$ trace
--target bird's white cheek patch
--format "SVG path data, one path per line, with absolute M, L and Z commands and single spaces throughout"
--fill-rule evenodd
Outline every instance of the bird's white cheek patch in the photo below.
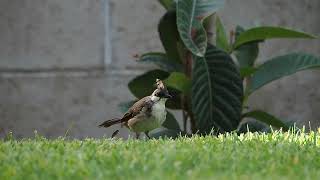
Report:
M 151 100 L 154 102 L 160 101 L 159 100 L 160 98 L 156 96 L 151 96 Z
M 162 100 L 158 102 L 153 105 L 152 110 L 152 116 L 154 116 L 154 118 L 159 122 L 157 123 L 161 124 L 165 121 L 166 117 L 165 101 Z

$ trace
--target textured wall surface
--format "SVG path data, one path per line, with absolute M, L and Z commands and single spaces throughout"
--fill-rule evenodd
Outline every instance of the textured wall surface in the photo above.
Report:
M 49 69 L 58 68 L 69 68 L 80 67 L 85 68 L 99 66 L 104 62 L 103 52 L 104 34 L 104 22 L 103 3 L 98 1 L 78 0 L 71 0 L 67 1 L 61 0 L 0 0 L 0 53 L 1 55 L 0 68 L 16 68 L 32 70 L 39 68 L 45 68 Z
M 132 55 L 150 51 L 158 51 L 162 49 L 157 32 L 157 22 L 165 10 L 156 1 L 144 0 L 113 0 L 107 1 L 110 17 L 105 16 L 105 0 L 75 0 L 71 1 L 55 0 L 21 0 L 0 0 L 0 68 L 4 70 L 0 72 L 0 138 L 12 130 L 17 137 L 26 137 L 33 136 L 34 129 L 48 137 L 63 136 L 68 130 L 68 136 L 80 138 L 109 136 L 116 127 L 109 130 L 96 128 L 96 125 L 107 118 L 121 115 L 117 107 L 118 103 L 133 98 L 126 86 L 129 80 L 134 76 L 145 71 L 151 67 L 136 64 L 133 60 Z M 219 12 L 228 29 L 234 28 L 237 23 L 248 27 L 258 24 L 287 26 L 300 29 L 320 36 L 320 0 L 293 0 L 289 1 L 273 0 L 266 1 L 262 0 L 227 0 L 226 7 Z M 250 99 L 251 107 L 258 107 L 273 113 L 284 119 L 296 120 L 301 124 L 311 121 L 313 127 L 320 126 L 320 71 L 314 70 L 306 72 L 302 72 L 273 83 L 257 91 Z M 272 40 L 261 45 L 260 63 L 271 57 L 293 51 L 303 51 L 320 55 L 320 40 Z M 105 42 L 106 36 L 110 36 L 111 42 L 111 63 L 106 65 L 104 53 L 106 46 Z M 127 130 L 121 129 L 121 135 L 126 137 Z M 26 72 L 22 69 L 28 69 L 36 72 Z M 106 18 L 110 18 L 110 23 L 106 24 Z M 72 72 L 64 69 L 71 68 Z

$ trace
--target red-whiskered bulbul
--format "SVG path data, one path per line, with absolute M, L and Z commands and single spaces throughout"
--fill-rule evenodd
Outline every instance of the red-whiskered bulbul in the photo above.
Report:
M 156 81 L 157 87 L 150 96 L 147 96 L 134 103 L 132 107 L 126 112 L 122 118 L 116 118 L 108 120 L 99 125 L 99 127 L 109 127 L 116 124 L 121 124 L 125 126 L 132 131 L 138 134 L 144 132 L 148 138 L 150 138 L 148 134 L 151 130 L 161 127 L 162 123 L 165 121 L 167 112 L 166 113 L 165 103 L 171 96 L 161 80 L 157 79 Z

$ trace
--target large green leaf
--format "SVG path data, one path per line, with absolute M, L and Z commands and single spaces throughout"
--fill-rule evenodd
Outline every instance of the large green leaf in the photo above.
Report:
M 172 72 L 168 78 L 164 81 L 167 86 L 174 88 L 186 94 L 188 94 L 190 92 L 191 88 L 191 80 L 183 73 L 176 72 Z
M 238 125 L 237 132 L 238 134 L 250 132 L 265 132 L 267 133 L 271 131 L 270 126 L 263 122 L 255 120 L 256 119 L 251 119 L 243 121 Z
M 166 12 L 164 16 L 160 19 L 160 21 L 158 25 L 158 30 L 161 42 L 167 54 L 170 61 L 173 61 L 177 63 L 181 63 L 182 62 L 180 58 L 178 44 L 180 40 L 179 33 L 177 29 L 176 18 L 176 12 L 173 10 L 169 10 L 171 11 Z
M 175 118 L 173 114 L 167 111 L 166 119 L 164 123 L 163 122 L 162 126 L 168 129 L 177 130 L 181 131 L 180 130 L 180 128 L 179 124 Z
M 147 72 L 139 76 L 138 76 L 129 82 L 128 86 L 133 95 L 139 99 L 152 94 L 152 92 L 156 89 L 155 87 L 156 79 L 160 79 L 162 80 L 167 78 L 168 76 L 169 78 L 169 73 L 165 71 L 159 70 L 153 70 L 148 72 Z
M 279 119 L 270 114 L 267 113 L 263 111 L 257 110 L 249 112 L 248 112 L 242 115 L 243 118 L 253 118 L 257 120 L 265 123 L 272 126 L 279 128 L 283 128 L 283 130 L 288 130 L 289 128 L 286 124 Z
M 193 68 L 192 89 L 192 109 L 196 119 L 197 127 L 200 133 L 210 133 L 212 128 L 216 131 L 220 132 L 231 131 L 236 129 L 240 121 L 242 107 L 243 87 L 239 71 L 229 55 L 225 52 L 209 44 L 205 57 L 195 57 Z
M 205 53 L 207 44 L 207 39 L 206 32 L 201 22 L 207 17 L 214 13 L 220 8 L 224 6 L 224 0 L 178 0 L 177 5 L 177 24 L 179 33 L 182 40 L 187 48 L 195 55 L 203 57 Z
M 237 48 L 234 52 L 235 55 L 239 64 L 240 69 L 241 68 L 252 67 L 254 64 L 258 56 L 259 52 L 259 42 L 255 41 L 249 43 L 243 44 Z M 236 38 L 237 38 L 246 30 L 240 26 L 237 26 L 236 31 Z
M 222 23 L 220 18 L 218 17 L 220 16 L 216 16 L 216 45 L 217 47 L 222 49 L 226 51 L 227 52 L 229 52 L 230 48 L 228 41 L 227 35 L 225 31 L 224 25 Z
M 168 10 L 169 9 L 173 7 L 175 2 L 173 1 L 175 0 L 158 0 L 161 5 L 166 9 Z
M 260 40 L 270 39 L 281 38 L 307 38 L 311 39 L 316 37 L 315 36 L 301 32 L 290 29 L 279 27 L 274 27 L 267 26 L 263 27 L 257 27 L 249 29 L 245 31 L 239 36 L 236 39 L 234 46 L 235 49 L 239 47 L 241 45 L 250 42 Z
M 251 76 L 255 71 L 256 73 L 257 68 L 251 67 L 242 67 L 244 68 L 240 68 L 240 74 L 242 78 L 249 76 Z
M 260 66 L 258 68 L 254 74 L 252 75 L 250 91 L 251 93 L 256 90 L 269 83 L 270 82 L 303 70 L 310 69 L 318 67 L 320 67 L 320 58 L 316 57 L 312 55 L 301 53 L 293 53 L 288 55 L 280 56 L 276 57 L 270 60 L 269 60 Z
M 166 79 L 170 75 L 168 72 L 160 70 L 153 70 L 148 72 L 147 72 L 137 77 L 130 81 L 128 85 L 129 89 L 135 97 L 139 98 L 139 99 L 152 94 L 152 93 L 155 89 L 155 81 L 157 78 L 162 80 Z M 181 109 L 181 103 L 180 92 L 171 88 L 168 88 L 169 93 L 173 96 L 173 98 L 168 100 L 166 104 L 167 107 L 171 109 Z
M 156 52 L 152 52 L 144 54 L 143 54 L 138 61 L 138 62 L 151 63 L 155 64 L 160 68 L 166 71 L 172 72 L 175 71 L 182 71 L 183 69 L 182 65 L 174 61 L 169 60 L 168 56 L 164 53 Z

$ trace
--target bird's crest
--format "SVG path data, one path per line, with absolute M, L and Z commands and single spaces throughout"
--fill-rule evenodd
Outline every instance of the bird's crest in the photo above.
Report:
M 163 83 L 160 79 L 156 79 L 156 81 L 157 89 L 162 90 L 166 89 Z

